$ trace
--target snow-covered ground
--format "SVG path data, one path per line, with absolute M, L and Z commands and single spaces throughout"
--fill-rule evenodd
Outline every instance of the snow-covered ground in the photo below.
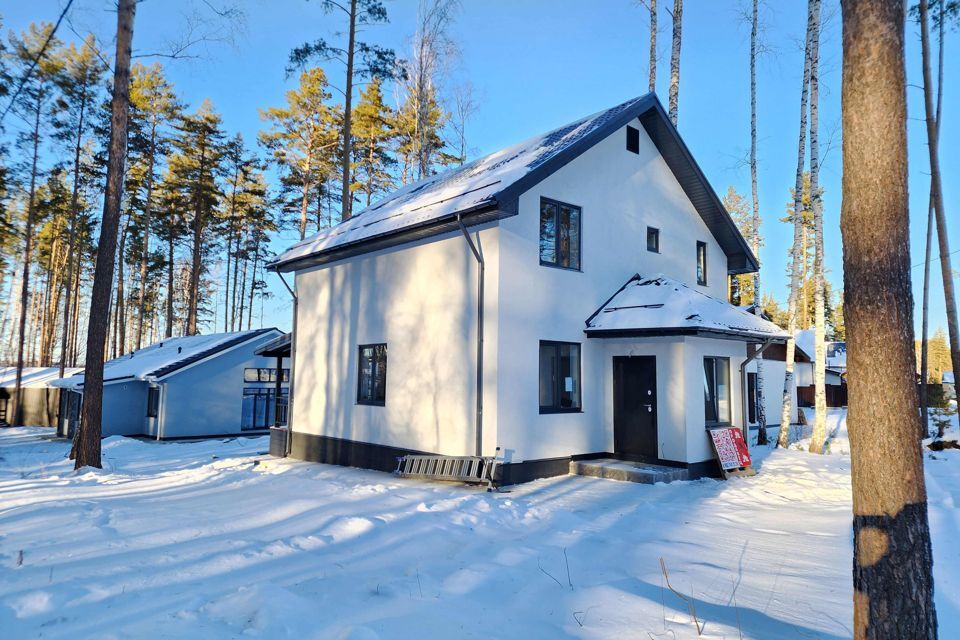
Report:
M 42 429 L 0 429 L 0 638 L 325 638 L 363 640 L 379 638 L 696 638 L 686 604 L 666 588 L 659 564 L 664 559 L 673 588 L 692 599 L 706 638 L 846 638 L 851 636 L 851 561 L 849 457 L 838 450 L 846 431 L 840 414 L 831 455 L 817 456 L 798 450 L 755 451 L 761 472 L 754 478 L 647 486 L 583 477 L 558 477 L 491 494 L 460 486 L 398 479 L 386 474 L 269 458 L 266 438 L 176 443 L 110 438 L 104 442 L 105 470 L 74 473 L 66 459 L 67 443 L 48 439 Z M 960 449 L 927 456 L 941 638 L 960 637 L 957 540 L 960 529 Z

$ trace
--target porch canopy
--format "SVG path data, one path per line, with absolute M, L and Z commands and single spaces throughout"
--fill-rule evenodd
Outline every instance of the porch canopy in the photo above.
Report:
M 255 350 L 255 354 L 267 357 L 277 357 L 279 358 L 291 356 L 291 341 L 292 333 L 288 333 L 271 340 Z
M 696 336 L 736 340 L 753 343 L 784 343 L 790 335 L 774 323 L 721 300 L 709 296 L 678 281 L 660 274 L 650 277 L 643 277 L 638 274 L 632 277 L 599 309 L 587 319 L 585 332 L 588 337 L 607 338 L 619 337 Z

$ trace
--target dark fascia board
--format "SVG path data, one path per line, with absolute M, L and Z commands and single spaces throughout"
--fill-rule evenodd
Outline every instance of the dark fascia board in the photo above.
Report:
M 247 342 L 271 332 L 279 332 L 279 329 L 273 327 L 269 328 L 262 328 L 245 335 L 237 337 L 198 353 L 152 371 L 144 375 L 159 379 L 169 377 L 188 366 L 208 359 L 224 351 Z
M 685 327 L 678 328 L 620 329 L 601 330 L 597 329 L 588 329 L 584 331 L 589 338 L 632 338 L 678 336 L 700 337 L 742 341 L 750 343 L 762 344 L 768 341 L 775 343 L 782 344 L 786 342 L 786 338 L 774 338 L 764 337 L 732 330 L 712 329 L 711 330 Z
M 254 351 L 255 354 L 267 357 L 290 357 L 291 351 L 292 333 L 286 333 L 269 341 Z
M 614 298 L 618 295 L 631 283 L 640 279 L 640 274 L 635 274 L 630 278 L 612 295 L 591 314 L 585 323 L 587 327 L 586 331 L 590 331 L 590 324 L 595 317 L 601 313 Z
M 356 256 L 390 248 L 425 238 L 459 230 L 458 216 L 462 216 L 464 225 L 471 226 L 504 218 L 517 213 L 499 210 L 495 204 L 485 203 L 475 207 L 393 232 L 389 232 L 337 247 L 331 250 L 301 257 L 283 262 L 272 263 L 267 266 L 269 270 L 284 273 L 303 270 Z

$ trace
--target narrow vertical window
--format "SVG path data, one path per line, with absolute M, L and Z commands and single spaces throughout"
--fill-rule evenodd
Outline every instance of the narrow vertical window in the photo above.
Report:
M 706 242 L 698 241 L 696 247 L 696 264 L 697 284 L 703 286 L 707 286 L 707 247 Z
M 656 228 L 647 226 L 647 247 L 648 251 L 658 253 L 660 252 L 660 231 Z
M 385 405 L 385 389 L 387 362 L 387 344 L 375 344 L 373 345 L 361 345 L 359 349 L 358 404 Z
M 541 198 L 540 211 L 540 229 L 539 242 L 540 264 L 575 270 L 581 269 L 581 254 L 582 250 L 581 233 L 581 208 Z
M 149 387 L 148 390 L 146 414 L 146 417 L 154 418 L 158 417 L 159 407 L 159 387 Z
M 580 359 L 580 345 L 576 343 L 567 343 L 542 341 L 540 345 L 539 358 L 539 397 L 541 413 L 575 412 L 581 410 Z
M 730 411 L 731 407 L 730 392 L 729 358 L 713 357 L 704 357 L 704 389 L 705 411 L 705 422 L 708 426 L 713 425 L 730 424 Z
M 639 154 L 639 129 L 627 125 L 626 132 L 626 149 L 632 153 Z

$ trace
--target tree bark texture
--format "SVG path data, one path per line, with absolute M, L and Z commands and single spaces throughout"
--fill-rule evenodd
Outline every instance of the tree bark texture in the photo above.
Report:
M 843 22 L 842 114 L 843 158 L 841 225 L 844 250 L 844 297 L 847 341 L 849 407 L 848 424 L 851 452 L 854 547 L 854 636 L 858 639 L 933 639 L 937 636 L 933 593 L 932 560 L 917 407 L 910 271 L 907 180 L 906 83 L 904 68 L 905 7 L 902 0 L 845 0 L 841 3 Z
M 676 128 L 678 121 L 678 108 L 680 73 L 680 60 L 682 33 L 682 18 L 683 0 L 674 0 L 674 5 L 672 27 L 672 43 L 670 73 L 669 102 L 669 116 L 672 123 Z

